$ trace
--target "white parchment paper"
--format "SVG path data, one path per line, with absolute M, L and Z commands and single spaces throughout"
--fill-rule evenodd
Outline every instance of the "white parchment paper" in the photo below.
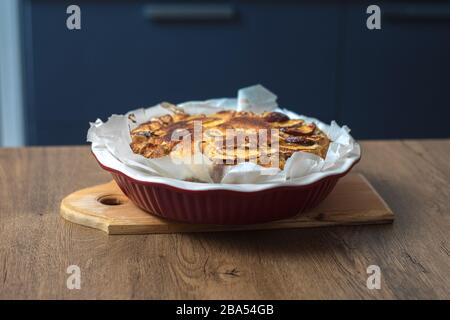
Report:
M 206 101 L 193 101 L 177 105 L 184 109 L 186 113 L 196 114 L 200 113 L 209 114 L 222 110 L 250 110 L 254 112 L 277 111 L 285 113 L 292 119 L 303 119 L 307 122 L 314 122 L 332 141 L 325 159 L 310 153 L 302 152 L 296 152 L 287 160 L 284 170 L 276 168 L 265 168 L 253 163 L 243 163 L 232 166 L 226 166 L 221 176 L 217 177 L 212 174 L 212 163 L 202 155 L 203 159 L 203 164 L 189 164 L 185 162 L 175 161 L 169 156 L 151 159 L 133 153 L 129 145 L 131 141 L 130 130 L 152 118 L 167 114 L 168 110 L 163 108 L 159 105 L 145 109 L 139 109 L 131 111 L 124 115 L 112 115 L 105 123 L 99 119 L 91 125 L 87 135 L 87 140 L 92 143 L 92 151 L 99 161 L 106 166 L 122 172 L 137 180 L 167 183 L 181 188 L 198 190 L 217 189 L 227 189 L 243 191 L 255 191 L 282 184 L 302 185 L 310 183 L 329 175 L 345 172 L 356 161 L 360 158 L 360 147 L 349 134 L 350 130 L 347 126 L 340 127 L 335 121 L 328 125 L 316 119 L 297 114 L 285 109 L 278 108 L 275 95 L 260 85 L 239 89 L 238 99 L 214 99 Z M 203 183 L 185 181 L 185 180 L 195 180 Z

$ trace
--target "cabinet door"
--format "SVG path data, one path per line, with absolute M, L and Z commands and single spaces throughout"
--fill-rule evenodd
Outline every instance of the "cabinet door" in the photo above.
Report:
M 450 115 L 450 5 L 446 4 L 429 5 L 401 3 L 401 4 L 381 4 L 381 30 L 368 30 L 366 26 L 366 5 L 348 5 L 346 15 L 346 38 L 341 80 L 342 94 L 339 101 L 340 121 L 347 124 L 352 128 L 354 136 L 358 138 L 417 138 L 450 137 L 450 126 L 448 122 Z
M 26 19 L 27 59 L 28 83 L 27 90 L 29 123 L 28 142 L 32 144 L 84 144 L 89 121 L 99 118 L 105 119 L 113 113 L 122 113 L 135 108 L 153 105 L 161 101 L 181 102 L 236 95 L 239 88 L 260 83 L 278 95 L 280 105 L 329 121 L 334 118 L 338 9 L 333 4 L 319 5 L 287 2 L 217 3 L 234 12 L 229 18 L 217 17 L 187 21 L 176 16 L 165 20 L 147 14 L 150 1 L 80 1 L 81 13 L 81 30 L 71 31 L 66 28 L 66 7 L 73 2 L 59 1 L 27 1 L 25 8 L 30 19 Z M 192 4 L 184 3 L 187 8 Z

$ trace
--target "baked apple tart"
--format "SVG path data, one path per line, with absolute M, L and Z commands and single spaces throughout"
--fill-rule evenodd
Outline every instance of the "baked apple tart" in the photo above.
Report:
M 266 112 L 259 114 L 251 112 L 226 110 L 211 114 L 188 114 L 178 107 L 167 102 L 160 105 L 171 112 L 139 125 L 130 132 L 132 140 L 130 146 L 133 152 L 148 158 L 157 158 L 177 154 L 181 157 L 187 153 L 193 154 L 196 148 L 209 159 L 216 163 L 231 165 L 247 161 L 252 161 L 266 167 L 278 166 L 282 170 L 286 161 L 295 152 L 299 151 L 308 152 L 325 158 L 331 140 L 313 123 L 307 123 L 301 119 L 291 119 L 285 114 L 278 112 Z M 179 147 L 182 140 L 173 136 L 189 137 L 191 143 L 188 149 Z

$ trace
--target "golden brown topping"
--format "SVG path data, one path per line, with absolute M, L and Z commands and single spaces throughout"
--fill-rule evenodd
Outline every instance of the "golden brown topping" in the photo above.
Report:
M 244 111 L 239 112 L 227 110 L 208 115 L 201 114 L 191 115 L 184 113 L 181 108 L 170 104 L 164 104 L 164 107 L 172 111 L 172 115 L 167 114 L 144 123 L 131 131 L 132 142 L 130 146 L 134 152 L 149 158 L 155 158 L 165 156 L 175 152 L 174 154 L 193 153 L 195 148 L 191 147 L 188 151 L 183 151 L 176 147 L 187 135 L 194 142 L 197 127 L 194 126 L 199 123 L 201 132 L 199 146 L 202 153 L 215 163 L 228 164 L 234 164 L 244 161 L 255 161 L 262 166 L 272 166 L 273 157 L 268 163 L 261 160 L 277 154 L 279 159 L 278 165 L 282 169 L 286 161 L 294 152 L 301 151 L 313 153 L 323 158 L 325 157 L 330 141 L 324 133 L 312 123 L 308 124 L 300 119 L 290 119 L 284 114 L 277 112 L 267 112 L 260 114 Z M 273 141 L 278 141 L 277 145 L 272 145 Z

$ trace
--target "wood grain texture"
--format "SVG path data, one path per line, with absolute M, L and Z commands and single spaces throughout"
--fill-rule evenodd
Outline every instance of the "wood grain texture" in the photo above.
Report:
M 293 299 L 394 298 L 407 299 L 430 298 L 450 299 L 450 160 L 450 140 L 423 140 L 419 141 L 371 141 L 362 143 L 363 158 L 353 171 L 364 174 L 396 214 L 396 222 L 391 225 L 337 227 L 323 228 L 232 232 L 109 236 L 96 230 L 64 221 L 59 215 L 59 205 L 64 196 L 76 190 L 109 181 L 112 177 L 100 169 L 90 154 L 88 147 L 69 147 L 0 149 L 0 298 L 27 299 L 80 299 L 124 298 L 147 299 L 185 298 L 190 299 Z M 81 290 L 67 290 L 66 285 L 66 267 L 76 263 L 81 269 Z M 382 272 L 381 290 L 368 290 L 366 268 L 373 264 L 379 265 Z
M 61 203 L 61 216 L 71 222 L 101 230 L 109 234 L 142 234 L 188 232 L 231 231 L 320 227 L 338 225 L 377 224 L 393 222 L 394 217 L 393 213 L 379 195 L 362 175 L 350 173 L 339 181 L 332 193 L 318 206 L 309 212 L 304 213 L 292 218 L 260 224 L 248 225 L 210 225 L 179 223 L 161 218 L 147 213 L 128 200 L 114 181 L 76 191 L 63 199 Z

